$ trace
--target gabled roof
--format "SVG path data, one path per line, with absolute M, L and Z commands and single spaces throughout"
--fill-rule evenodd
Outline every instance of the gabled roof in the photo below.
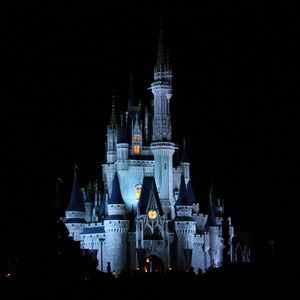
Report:
M 115 176 L 113 181 L 113 185 L 111 197 L 108 202 L 108 204 L 125 204 L 125 203 L 123 199 L 120 188 L 118 176 L 117 172 L 116 171 Z
M 140 214 L 145 214 L 147 213 L 147 209 L 149 205 L 151 200 L 155 202 L 156 206 L 159 211 L 159 214 L 162 215 L 163 213 L 161 206 L 154 177 L 144 177 L 142 185 L 141 195 L 140 196 L 138 204 L 139 206 Z
M 71 197 L 69 205 L 67 209 L 67 211 L 80 211 L 84 212 L 85 211 L 83 194 L 81 190 L 78 187 L 77 183 L 76 176 L 74 176 L 74 180 L 73 185 Z
M 192 203 L 196 203 L 196 201 L 194 193 L 190 179 L 187 184 L 186 193 L 187 197 L 191 202 Z
M 181 180 L 179 192 L 178 198 L 176 202 L 175 206 L 192 206 L 192 204 L 190 200 L 187 195 L 186 187 L 184 177 L 182 173 L 181 178 Z

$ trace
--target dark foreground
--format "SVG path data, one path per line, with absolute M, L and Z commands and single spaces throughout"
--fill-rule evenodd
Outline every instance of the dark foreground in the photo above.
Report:
M 299 299 L 299 290 L 296 280 L 296 276 L 292 274 L 281 273 L 280 270 L 264 269 L 254 263 L 246 265 L 230 265 L 226 268 L 212 269 L 205 274 L 196 274 L 192 272 L 187 273 L 172 271 L 165 274 L 121 274 L 118 278 L 93 270 L 81 270 L 76 267 L 71 270 L 65 270 L 58 268 L 56 272 L 44 270 L 44 272 L 38 273 L 29 272 L 25 274 L 19 274 L 6 277 L 1 276 L 1 299 L 23 299 L 27 297 L 31 299 L 188 299 L 192 298 L 199 299 L 293 299 Z
M 131 274 L 124 272 L 117 278 L 112 275 L 102 273 L 96 269 L 98 262 L 88 255 L 84 255 L 78 244 L 71 239 L 62 223 L 57 223 L 49 232 L 47 239 L 43 242 L 42 238 L 39 239 L 39 247 L 28 248 L 28 257 L 24 251 L 23 257 L 15 261 L 2 258 L 0 264 L 0 299 L 64 299 L 89 299 L 214 299 L 300 299 L 297 267 L 285 264 L 273 263 L 277 261 L 268 260 L 269 255 L 255 259 L 249 264 L 239 264 L 231 263 L 222 268 L 209 270 L 206 274 L 196 274 L 192 272 L 180 272 L 173 270 L 163 274 L 153 273 L 141 274 L 135 273 Z

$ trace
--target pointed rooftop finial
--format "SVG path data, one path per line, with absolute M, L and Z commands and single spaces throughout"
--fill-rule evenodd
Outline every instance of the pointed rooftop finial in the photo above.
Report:
M 112 93 L 112 105 L 111 120 L 111 124 L 115 125 L 116 123 L 115 107 L 115 90 L 113 90 Z
M 78 180 L 77 179 L 77 170 L 79 170 L 79 169 L 77 165 L 75 161 L 74 166 L 74 181 Z
M 163 36 L 162 25 L 162 21 L 160 21 L 159 42 L 158 40 L 158 51 L 156 67 L 156 71 L 159 72 L 163 72 L 164 70 L 165 57 L 164 48 Z
M 183 147 L 182 158 L 182 162 L 185 163 L 189 163 L 189 161 L 186 150 L 186 140 L 187 139 L 183 138 Z

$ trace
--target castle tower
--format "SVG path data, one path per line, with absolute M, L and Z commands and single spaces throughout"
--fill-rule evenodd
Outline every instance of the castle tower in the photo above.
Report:
M 107 204 L 108 215 L 104 221 L 104 225 L 106 234 L 105 249 L 105 259 L 106 263 L 110 261 L 111 270 L 116 272 L 117 275 L 121 273 L 121 271 L 127 269 L 127 235 L 129 227 L 129 222 L 125 215 L 125 203 L 121 194 L 118 176 L 117 171 L 114 177 L 111 197 Z
M 65 213 L 65 224 L 69 232 L 69 236 L 72 236 L 75 241 L 79 241 L 80 239 L 80 234 L 83 230 L 85 228 L 86 220 L 85 221 L 86 215 L 84 203 L 84 200 L 82 192 L 78 187 L 77 180 L 77 167 L 75 164 L 74 177 L 73 185 L 72 189 L 71 198 L 67 209 Z
M 154 104 L 153 127 L 153 132 L 152 141 L 157 141 L 166 140 L 171 141 L 172 130 L 171 125 L 171 118 L 169 106 L 170 100 L 172 96 L 172 71 L 169 65 L 169 60 L 166 56 L 164 52 L 163 36 L 162 29 L 160 28 L 158 48 L 158 53 L 156 66 L 154 68 L 154 82 L 152 83 L 150 88 L 154 96 Z
M 172 72 L 169 63 L 168 57 L 165 56 L 164 50 L 162 29 L 160 29 L 157 62 L 154 68 L 154 82 L 152 83 L 150 88 L 154 96 L 153 126 L 152 131 L 153 133 L 150 148 L 154 156 L 155 162 L 155 179 L 164 212 L 168 217 L 169 219 L 174 217 L 173 175 L 173 166 L 172 157 L 175 150 L 175 145 L 171 141 L 172 132 L 171 123 L 171 116 L 169 107 L 169 103 L 172 96 Z
M 175 229 L 178 239 L 177 250 L 178 266 L 179 270 L 186 270 L 190 269 L 192 260 L 193 244 L 193 239 L 196 232 L 196 221 L 192 217 L 192 204 L 190 200 L 187 196 L 186 187 L 184 177 L 182 174 L 181 179 L 180 188 L 178 198 L 176 204 L 176 218 L 174 219 Z
M 219 226 L 217 225 L 216 218 L 216 208 L 213 190 L 212 186 L 211 185 L 210 196 L 209 194 L 210 199 L 208 215 L 207 223 L 206 226 L 208 227 L 209 233 L 209 244 L 210 248 L 209 250 L 210 260 L 210 264 L 215 267 L 217 263 L 220 262 L 221 258 L 220 257 L 216 257 L 217 248 L 220 241 L 221 240 L 219 236 Z M 222 254 L 222 251 L 218 251 L 221 252 Z

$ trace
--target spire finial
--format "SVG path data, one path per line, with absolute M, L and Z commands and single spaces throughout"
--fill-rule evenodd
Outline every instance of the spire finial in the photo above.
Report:
M 115 91 L 113 88 L 112 95 L 112 105 L 111 120 L 111 124 L 115 125 L 116 123 L 115 107 Z
M 160 28 L 159 33 L 158 50 L 157 60 L 156 69 L 157 72 L 163 72 L 165 66 L 164 65 L 165 56 L 164 49 L 163 37 L 162 22 L 162 12 L 160 15 L 160 20 L 159 24 Z
M 77 179 L 77 170 L 79 170 L 79 169 L 77 165 L 75 161 L 74 166 L 74 181 L 78 180 Z

